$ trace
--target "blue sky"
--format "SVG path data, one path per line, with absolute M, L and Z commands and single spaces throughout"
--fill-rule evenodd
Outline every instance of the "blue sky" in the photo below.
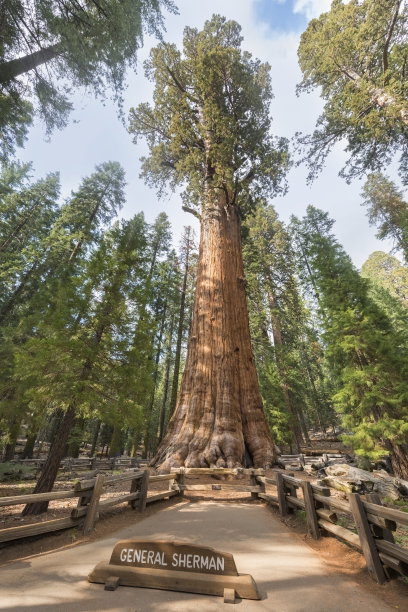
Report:
M 274 134 L 292 137 L 297 131 L 311 132 L 323 105 L 317 92 L 296 98 L 295 88 L 301 77 L 297 61 L 297 49 L 300 35 L 309 20 L 329 8 L 330 0 L 214 0 L 176 0 L 180 15 L 167 15 L 165 21 L 167 32 L 164 38 L 181 46 L 183 30 L 186 25 L 200 28 L 213 13 L 220 13 L 241 23 L 244 40 L 243 48 L 270 64 L 274 97 L 271 107 Z M 125 169 L 127 178 L 127 202 L 121 213 L 127 219 L 143 209 L 147 221 L 152 222 L 162 210 L 167 213 L 173 226 L 174 241 L 177 245 L 184 226 L 191 224 L 198 229 L 195 218 L 181 210 L 180 198 L 177 194 L 158 202 L 155 192 L 146 186 L 139 177 L 140 167 L 139 158 L 148 151 L 143 143 L 133 144 L 130 136 L 118 118 L 114 104 L 103 105 L 84 92 L 77 92 L 74 99 L 75 110 L 68 128 L 53 134 L 49 142 L 45 141 L 43 126 L 38 123 L 31 129 L 29 139 L 19 156 L 22 160 L 33 161 L 36 175 L 43 176 L 48 172 L 60 170 L 64 196 L 77 188 L 82 178 L 92 172 L 96 164 L 109 160 L 118 160 Z M 387 250 L 392 245 L 375 239 L 375 229 L 370 227 L 361 204 L 361 183 L 356 181 L 349 185 L 337 175 L 345 161 L 344 144 L 336 146 L 327 161 L 325 169 L 311 186 L 306 185 L 306 168 L 293 168 L 288 175 L 289 191 L 285 197 L 276 198 L 273 203 L 282 219 L 287 222 L 292 214 L 302 216 L 309 203 L 329 212 L 336 221 L 334 230 L 356 265 L 360 266 L 374 250 Z M 151 98 L 152 87 L 143 74 L 142 63 L 157 41 L 146 36 L 144 47 L 140 50 L 137 74 L 129 74 L 129 85 L 125 94 L 124 111 Z
M 258 22 L 268 24 L 271 30 L 275 31 L 290 32 L 302 32 L 307 26 L 308 21 L 305 12 L 296 11 L 296 0 L 258 0 L 254 5 L 255 18 Z

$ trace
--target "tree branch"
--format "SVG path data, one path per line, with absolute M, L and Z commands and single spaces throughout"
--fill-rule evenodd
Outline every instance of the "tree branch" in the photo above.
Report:
M 384 46 L 382 58 L 383 70 L 384 76 L 388 69 L 388 52 L 390 43 L 392 36 L 396 23 L 398 16 L 401 3 L 401 0 L 398 0 L 394 14 L 388 31 L 386 40 Z M 389 82 L 388 81 L 388 77 L 385 77 L 385 83 Z
M 189 213 L 193 215 L 201 221 L 201 216 L 196 210 L 189 207 L 185 205 L 183 205 L 182 208 L 184 211 Z

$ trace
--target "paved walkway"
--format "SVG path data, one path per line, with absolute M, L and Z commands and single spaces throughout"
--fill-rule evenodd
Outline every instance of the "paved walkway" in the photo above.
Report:
M 250 504 L 214 503 L 185 503 L 165 509 L 117 533 L 114 537 L 0 567 L 0 610 L 18 612 L 81 612 L 96 610 L 143 612 L 196 612 L 235 609 L 229 604 L 224 604 L 222 598 L 192 594 L 125 587 L 120 587 L 114 592 L 104 591 L 103 585 L 87 583 L 86 577 L 97 562 L 109 559 L 114 544 L 121 538 L 144 537 L 161 539 L 172 538 L 214 547 L 233 554 L 239 572 L 252 574 L 264 598 L 260 601 L 241 600 L 236 603 L 237 611 L 302 612 L 388 612 L 392 609 L 348 579 L 327 572 L 323 562 L 316 553 L 304 544 L 264 507 Z

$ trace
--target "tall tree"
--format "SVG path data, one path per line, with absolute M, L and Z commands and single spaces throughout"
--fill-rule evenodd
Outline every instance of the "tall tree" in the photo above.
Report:
M 183 53 L 175 45 L 163 43 L 153 49 L 146 65 L 146 74 L 155 84 L 154 105 L 142 104 L 130 111 L 130 133 L 146 138 L 151 155 L 143 161 L 143 175 L 148 183 L 163 192 L 167 184 L 172 188 L 186 185 L 184 209 L 198 216 L 201 224 L 200 245 L 195 305 L 186 363 L 175 411 L 152 464 L 168 470 L 171 466 L 242 466 L 246 449 L 255 465 L 269 465 L 275 460 L 275 450 L 263 411 L 250 340 L 242 258 L 240 216 L 249 210 L 250 195 L 283 191 L 282 181 L 288 165 L 287 141 L 273 138 L 270 132 L 269 104 L 272 96 L 268 67 L 241 50 L 240 25 L 215 15 L 201 30 L 185 28 Z
M 406 182 L 408 163 L 408 111 L 407 92 L 408 26 L 408 5 L 401 0 L 334 0 L 329 11 L 310 22 L 307 29 L 302 35 L 298 52 L 303 78 L 298 90 L 309 91 L 317 87 L 321 88 L 321 95 L 325 102 L 323 113 L 318 120 L 316 129 L 312 135 L 303 137 L 300 142 L 308 149 L 304 160 L 309 164 L 311 178 L 321 169 L 327 154 L 337 142 L 346 139 L 349 159 L 341 174 L 347 178 L 364 175 L 367 170 L 380 171 L 398 151 L 401 155 L 400 160 L 401 175 Z
M 380 251 L 374 251 L 369 257 L 363 265 L 361 271 L 362 276 L 369 279 L 377 285 L 380 285 L 389 291 L 392 295 L 396 297 L 408 308 L 408 268 L 402 265 L 400 261 L 395 257 Z
M 322 321 L 325 332 L 326 351 L 333 373 L 336 378 L 337 392 L 333 398 L 337 409 L 342 416 L 345 427 L 354 431 L 350 441 L 357 453 L 375 458 L 389 453 L 395 474 L 406 478 L 408 474 L 408 412 L 406 398 L 406 375 L 408 364 L 406 336 L 394 327 L 390 319 L 380 305 L 369 296 L 369 282 L 360 276 L 348 257 L 331 232 L 333 222 L 326 213 L 309 206 L 306 217 L 297 225 L 297 231 L 312 268 L 326 317 Z
M 368 207 L 367 214 L 371 225 L 376 225 L 378 229 L 377 237 L 381 240 L 388 238 L 393 241 L 395 249 L 401 250 L 408 264 L 408 205 L 403 195 L 402 191 L 398 189 L 394 182 L 387 177 L 379 173 L 369 175 L 364 186 L 362 194 L 363 198 L 363 205 Z
M 92 405 L 106 393 L 105 401 L 115 401 L 118 413 L 130 408 L 132 404 L 122 391 L 124 386 L 117 374 L 116 363 L 121 366 L 121 359 L 127 347 L 126 337 L 129 330 L 127 320 L 127 302 L 130 279 L 138 263 L 140 239 L 145 240 L 137 217 L 121 225 L 115 224 L 103 239 L 83 271 L 92 292 L 83 291 L 77 299 L 69 286 L 64 293 L 67 310 L 52 311 L 25 351 L 25 373 L 29 378 L 34 361 L 42 371 L 47 381 L 48 395 L 66 409 L 64 417 L 34 491 L 42 492 L 51 490 L 75 419 L 84 409 Z M 87 310 L 83 313 L 81 325 L 66 325 L 69 320 L 76 321 L 75 309 L 83 311 L 77 301 L 85 301 L 90 299 Z M 23 514 L 38 514 L 46 509 L 47 504 L 28 504 Z M 45 388 L 37 387 L 33 394 L 44 394 Z M 102 383 L 107 378 L 110 386 Z M 130 389 L 127 382 L 127 394 Z
M 194 233 L 190 225 L 184 229 L 182 240 L 180 258 L 181 262 L 184 266 L 183 280 L 181 290 L 177 334 L 177 340 L 175 352 L 173 377 L 169 409 L 170 415 L 173 414 L 176 405 L 179 385 L 179 379 L 181 355 L 181 348 L 185 323 L 185 315 L 186 301 L 187 285 L 190 268 L 190 262 L 191 252 L 194 248 Z
M 273 341 L 273 361 L 276 366 L 276 373 L 271 370 L 268 357 L 266 361 L 269 372 L 265 377 L 270 381 L 261 387 L 265 394 L 267 385 L 271 383 L 270 376 L 274 377 L 281 390 L 283 409 L 287 412 L 286 419 L 282 419 L 284 426 L 290 424 L 294 443 L 299 452 L 303 439 L 298 412 L 295 405 L 294 390 L 290 382 L 293 368 L 293 349 L 298 339 L 301 322 L 301 307 L 295 279 L 295 266 L 290 239 L 272 206 L 261 205 L 256 210 L 255 215 L 246 220 L 246 228 L 249 234 L 245 242 L 244 251 L 244 260 L 247 270 L 253 301 L 258 301 L 258 309 L 262 311 L 262 300 L 266 305 L 265 320 L 260 329 L 264 328 L 262 344 L 268 343 L 269 331 Z M 278 401 L 274 404 L 268 402 L 269 410 L 276 410 Z
M 64 126 L 72 107 L 70 89 L 73 83 L 93 90 L 94 95 L 104 98 L 110 89 L 120 105 L 127 67 L 135 67 L 137 49 L 142 45 L 144 31 L 160 37 L 163 27 L 162 8 L 175 13 L 176 9 L 172 0 L 38 0 L 4 0 L 0 6 L 0 125 L 2 137 L 0 141 L 0 157 L 12 153 L 15 143 L 21 145 L 32 117 L 33 109 L 45 121 L 48 131 Z

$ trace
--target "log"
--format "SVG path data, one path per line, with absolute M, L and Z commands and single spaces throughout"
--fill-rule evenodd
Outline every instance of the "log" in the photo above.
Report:
M 105 510 L 111 507 L 125 502 L 130 501 L 136 500 L 140 498 L 140 492 L 139 491 L 123 495 L 106 499 L 99 502 L 99 510 Z
M 394 521 L 398 524 L 408 526 L 408 513 L 403 512 L 399 510 L 394 509 L 383 506 L 379 506 L 366 501 L 362 501 L 366 511 L 376 516 Z
M 370 529 L 363 504 L 359 495 L 357 494 L 350 494 L 350 505 L 355 523 L 361 543 L 362 549 L 370 575 L 379 584 L 384 583 L 386 579 L 381 561 L 378 555 L 377 547 Z
M 326 508 L 316 508 L 316 513 L 318 516 L 320 518 L 331 523 L 336 524 L 337 522 L 337 514 L 331 510 Z
M 313 495 L 313 491 L 310 482 L 304 480 L 302 487 L 308 527 L 311 535 L 316 540 L 320 538 L 320 534 L 318 524 L 318 520 L 316 512 L 315 503 Z
M 275 476 L 276 478 L 276 485 L 278 496 L 279 511 L 282 516 L 286 516 L 288 513 L 286 494 L 285 489 L 285 485 L 284 481 L 283 476 L 280 472 L 276 472 Z
M 260 486 L 241 485 L 231 484 L 202 484 L 190 485 L 178 485 L 178 489 L 181 491 L 190 491 L 213 490 L 226 490 L 230 492 L 236 492 L 259 493 L 263 491 Z
M 170 498 L 174 496 L 179 494 L 179 492 L 174 490 L 170 490 L 160 493 L 147 497 L 146 502 L 146 504 L 152 503 L 166 498 Z
M 262 499 L 268 503 L 273 503 L 278 504 L 278 497 L 276 496 L 264 493 L 260 493 L 259 492 L 258 497 Z
M 153 482 L 157 482 L 169 480 L 173 480 L 175 479 L 175 475 L 174 473 L 172 474 L 163 474 L 151 476 L 149 478 L 149 483 Z
M 295 498 L 297 497 L 287 496 L 286 501 L 289 506 L 292 506 L 296 508 L 305 509 L 305 503 L 303 499 Z
M 379 556 L 383 564 L 387 567 L 397 572 L 403 576 L 408 576 L 408 564 L 387 554 L 379 552 Z
M 185 475 L 199 475 L 203 474 L 208 475 L 238 475 L 240 474 L 249 475 L 253 474 L 259 476 L 264 476 L 265 472 L 263 468 L 249 469 L 251 468 L 246 469 L 242 468 L 171 468 L 171 473 L 180 473 L 180 470 L 182 469 Z
M 87 512 L 83 527 L 83 532 L 85 536 L 91 533 L 97 519 L 100 497 L 102 493 L 104 484 L 105 476 L 102 474 L 98 474 L 92 494 L 92 497 L 89 505 L 87 508 Z
M 325 468 L 327 476 L 323 479 L 326 484 L 342 491 L 353 493 L 377 493 L 383 497 L 389 497 L 394 500 L 401 498 L 401 493 L 390 477 L 385 477 L 381 472 L 381 475 L 374 475 L 367 471 L 349 465 L 349 464 L 342 463 L 337 465 L 332 465 Z

